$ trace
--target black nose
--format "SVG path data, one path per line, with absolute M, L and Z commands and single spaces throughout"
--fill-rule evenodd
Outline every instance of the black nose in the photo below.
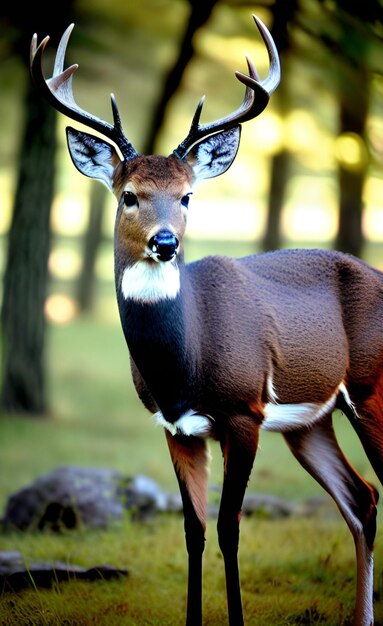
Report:
M 172 232 L 166 230 L 162 230 L 150 239 L 148 245 L 151 251 L 156 254 L 158 259 L 161 261 L 168 261 L 172 259 L 175 255 L 179 244 L 178 240 Z

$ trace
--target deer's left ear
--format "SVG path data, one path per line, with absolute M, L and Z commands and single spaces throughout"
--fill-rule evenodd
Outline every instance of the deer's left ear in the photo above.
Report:
M 71 127 L 67 127 L 66 132 L 69 151 L 73 162 L 77 169 L 83 174 L 92 178 L 98 179 L 105 183 L 110 190 L 112 190 L 112 181 L 113 173 L 120 160 L 120 159 L 113 145 L 96 136 L 75 129 Z
M 185 157 L 185 161 L 192 167 L 197 181 L 218 176 L 224 173 L 232 164 L 236 156 L 239 146 L 241 131 L 241 127 L 237 126 L 231 129 L 219 132 L 204 139 L 199 143 L 192 147 Z

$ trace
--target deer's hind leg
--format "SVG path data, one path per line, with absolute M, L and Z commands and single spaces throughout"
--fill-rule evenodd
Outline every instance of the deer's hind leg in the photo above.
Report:
M 371 626 L 373 622 L 373 545 L 376 529 L 376 507 L 377 495 L 375 489 L 361 478 L 344 456 L 338 445 L 333 429 L 331 414 L 310 429 L 302 429 L 283 434 L 292 452 L 300 463 L 334 499 L 351 532 L 355 542 L 357 565 L 357 580 L 356 599 L 354 623 L 358 626 Z
M 377 377 L 377 379 L 369 384 L 358 385 L 350 383 L 349 387 L 352 404 L 345 402 L 342 403 L 341 409 L 347 416 L 362 444 L 368 458 L 380 482 L 383 484 L 383 370 Z

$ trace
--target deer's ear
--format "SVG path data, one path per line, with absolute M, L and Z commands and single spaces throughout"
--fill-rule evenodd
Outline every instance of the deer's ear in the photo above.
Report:
M 190 149 L 185 158 L 193 170 L 197 181 L 218 176 L 224 173 L 232 164 L 236 156 L 239 146 L 241 131 L 241 127 L 237 126 L 231 129 L 219 132 L 204 139 Z
M 69 151 L 73 162 L 76 168 L 83 174 L 92 178 L 98 179 L 105 183 L 110 190 L 112 190 L 112 179 L 113 173 L 120 160 L 116 150 L 113 145 L 97 137 L 75 129 L 71 127 L 67 127 L 66 132 Z

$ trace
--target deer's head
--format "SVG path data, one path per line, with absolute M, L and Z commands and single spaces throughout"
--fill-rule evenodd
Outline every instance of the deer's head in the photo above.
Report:
M 261 81 L 251 60 L 247 59 L 249 76 L 236 71 L 237 78 L 246 86 L 243 102 L 237 110 L 227 116 L 209 124 L 200 124 L 200 117 L 204 99 L 200 101 L 187 136 L 170 156 L 143 156 L 138 153 L 123 132 L 115 97 L 111 96 L 113 124 L 104 121 L 80 108 L 75 102 L 72 91 L 72 77 L 78 66 L 73 65 L 64 70 L 64 57 L 73 25 L 66 30 L 59 44 L 52 78 L 45 79 L 42 70 L 42 56 L 49 39 L 47 36 L 37 47 L 37 35 L 33 37 L 31 49 L 31 73 L 39 89 L 57 110 L 97 131 L 106 139 L 68 127 L 67 132 L 68 147 L 74 164 L 79 171 L 89 177 L 99 179 L 115 194 L 118 204 L 116 227 L 116 249 L 118 254 L 123 256 L 125 264 L 133 264 L 143 261 L 150 263 L 165 263 L 174 260 L 182 251 L 182 244 L 190 195 L 196 181 L 217 176 L 225 172 L 231 165 L 237 153 L 240 139 L 241 123 L 254 118 L 263 111 L 280 80 L 280 66 L 277 50 L 269 32 L 260 19 L 254 16 L 254 20 L 268 49 L 270 64 L 269 74 L 265 80 Z

